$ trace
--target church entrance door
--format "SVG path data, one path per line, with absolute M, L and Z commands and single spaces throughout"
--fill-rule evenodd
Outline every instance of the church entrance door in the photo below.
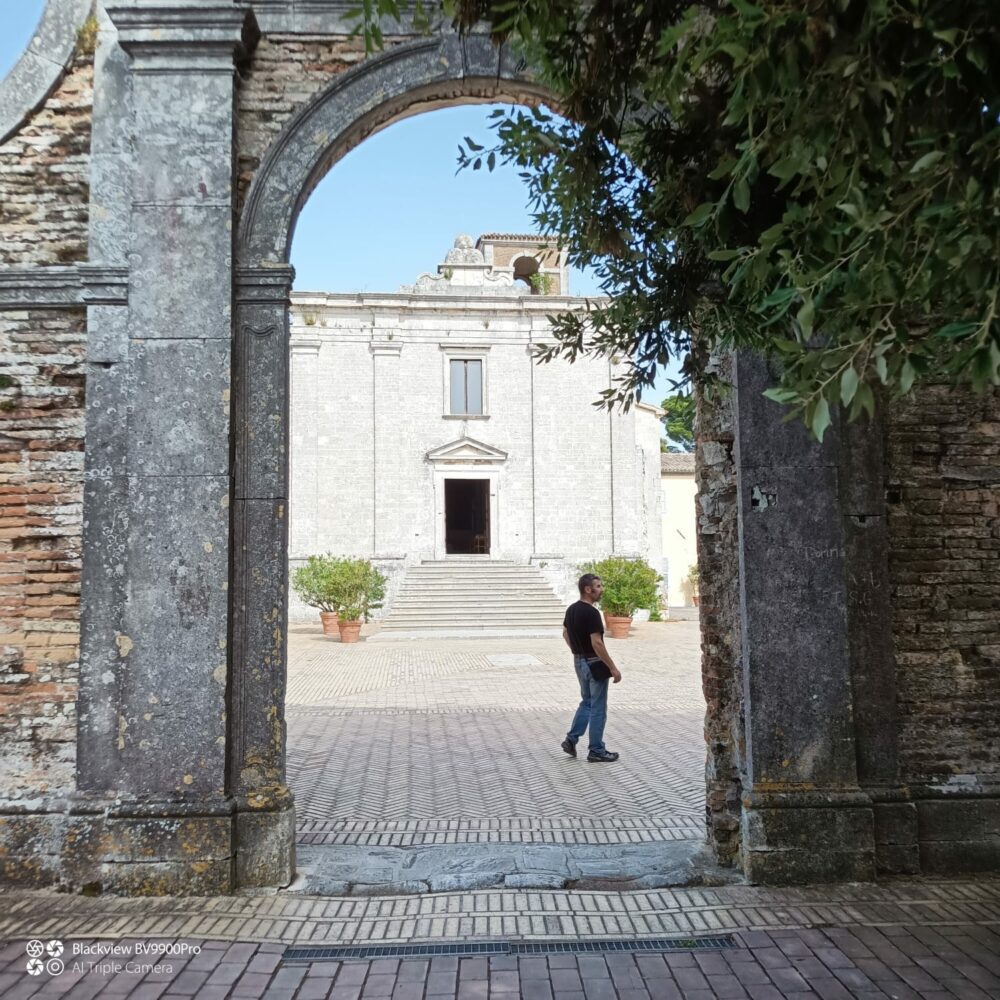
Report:
M 489 479 L 445 479 L 445 554 L 490 554 L 490 502 Z

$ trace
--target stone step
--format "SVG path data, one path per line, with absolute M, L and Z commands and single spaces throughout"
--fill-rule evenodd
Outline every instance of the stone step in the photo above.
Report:
M 438 631 L 442 629 L 561 629 L 564 612 L 563 606 L 537 567 L 524 564 L 452 560 L 428 562 L 408 568 L 398 594 L 380 624 L 383 631 Z
M 566 609 L 556 601 L 471 601 L 467 598 L 457 596 L 451 599 L 431 602 L 415 598 L 405 601 L 393 601 L 392 611 L 421 611 L 427 608 L 437 608 L 443 611 L 458 611 L 466 609 L 470 611 L 484 611 L 488 608 L 496 607 L 500 609 L 500 613 L 514 611 L 525 614 L 542 613 L 562 616 Z

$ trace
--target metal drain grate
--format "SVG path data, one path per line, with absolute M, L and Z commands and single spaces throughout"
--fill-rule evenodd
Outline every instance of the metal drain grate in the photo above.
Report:
M 603 939 L 578 941 L 556 940 L 458 942 L 454 943 L 319 947 L 288 947 L 283 954 L 283 963 L 302 962 L 418 958 L 438 956 L 468 957 L 578 953 L 682 951 L 733 948 L 735 943 L 730 935 L 707 937 L 640 939 Z

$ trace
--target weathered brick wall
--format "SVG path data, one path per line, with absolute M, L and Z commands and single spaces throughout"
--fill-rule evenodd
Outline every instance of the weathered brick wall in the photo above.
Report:
M 75 756 L 75 704 L 77 695 L 84 409 L 85 311 L 0 312 L 0 786 L 5 797 L 26 798 L 73 788 Z M 93 56 L 81 51 L 44 106 L 0 147 L 0 265 L 63 264 L 86 259 Z
M 93 72 L 91 55 L 79 53 L 63 80 L 40 110 L 0 148 L 0 244 L 0 265 L 63 264 L 87 259 L 90 140 Z
M 75 755 L 75 704 L 77 695 L 84 409 L 84 364 L 85 312 L 37 311 L 0 313 L 0 366 L 3 376 L 0 392 L 0 787 L 5 797 L 32 797 L 51 790 L 67 791 L 73 787 Z
M 269 35 L 261 39 L 254 53 L 251 65 L 238 90 L 237 162 L 238 166 L 237 204 L 239 213 L 254 175 L 265 153 L 292 115 L 327 86 L 332 79 L 365 59 L 363 41 L 357 38 L 341 37 L 312 38 L 303 36 Z
M 743 751 L 743 714 L 739 625 L 739 580 L 736 470 L 733 455 L 732 397 L 718 394 L 710 401 L 699 397 L 696 433 L 696 468 L 698 516 L 697 529 L 703 690 L 706 701 L 705 737 L 707 746 L 706 779 L 709 835 L 713 839 L 721 862 L 734 862 L 738 851 L 741 784 L 740 769 Z M 718 366 L 723 383 L 731 380 L 730 363 L 728 358 Z
M 900 760 L 904 780 L 909 783 L 960 788 L 1000 778 L 1000 392 L 995 390 L 983 396 L 932 385 L 904 405 L 891 409 L 887 479 L 889 506 L 890 558 L 900 726 Z

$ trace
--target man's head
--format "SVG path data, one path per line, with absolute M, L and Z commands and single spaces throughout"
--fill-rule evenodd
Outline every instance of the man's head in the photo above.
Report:
M 578 587 L 581 599 L 587 600 L 591 602 L 595 602 L 599 600 L 603 591 L 603 585 L 600 577 L 595 574 L 588 573 L 581 576 L 578 581 Z

